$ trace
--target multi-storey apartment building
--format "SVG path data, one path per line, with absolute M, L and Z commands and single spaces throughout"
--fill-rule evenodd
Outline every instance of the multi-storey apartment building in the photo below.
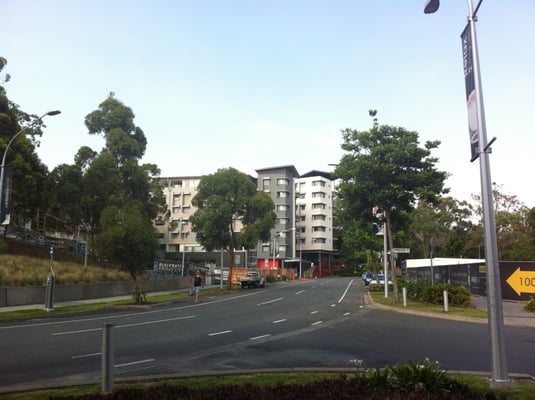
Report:
M 257 250 L 259 259 L 257 264 L 261 267 L 279 268 L 284 265 L 303 270 L 303 260 L 305 264 L 305 269 L 315 265 L 318 269 L 318 273 L 327 273 L 332 269 L 336 252 L 333 225 L 333 206 L 335 183 L 330 174 L 322 171 L 312 171 L 300 176 L 294 166 L 282 166 L 255 170 L 258 174 L 258 189 L 270 194 L 275 206 L 275 211 L 277 215 L 277 222 L 275 227 L 272 231 L 271 240 L 260 244 Z
M 294 166 L 281 166 L 255 170 L 258 174 L 257 181 L 258 189 L 269 194 L 275 205 L 276 220 L 276 224 L 272 231 L 271 238 L 269 242 L 260 243 L 257 249 L 258 261 L 259 267 L 282 268 L 282 261 L 290 259 L 295 259 L 295 234 L 296 230 L 295 221 L 295 194 L 294 181 L 299 175 Z
M 257 188 L 269 194 L 275 204 L 276 224 L 272 231 L 270 240 L 260 243 L 254 251 L 238 250 L 245 253 L 238 264 L 263 268 L 273 268 L 290 267 L 304 271 L 314 267 L 317 274 L 328 274 L 332 269 L 337 252 L 333 228 L 333 211 L 334 181 L 330 174 L 322 171 L 312 171 L 300 176 L 293 165 L 257 169 Z M 160 259 L 182 259 L 212 265 L 228 264 L 227 254 L 220 251 L 207 253 L 197 241 L 188 220 L 195 211 L 191 201 L 196 193 L 201 177 L 172 177 L 160 179 L 168 207 L 167 213 L 161 216 L 155 221 L 160 243 Z
M 192 231 L 189 223 L 189 219 L 196 209 L 192 206 L 192 200 L 197 192 L 197 188 L 201 178 L 199 175 L 193 177 L 171 177 L 161 178 L 160 181 L 167 205 L 167 213 L 158 217 L 155 222 L 158 233 L 160 245 L 160 252 L 165 254 L 170 253 L 180 253 L 202 251 L 202 247 L 197 243 L 195 235 Z

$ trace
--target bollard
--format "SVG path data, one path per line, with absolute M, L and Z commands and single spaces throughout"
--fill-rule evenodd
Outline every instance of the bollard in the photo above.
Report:
M 55 280 L 55 276 L 50 274 L 47 278 L 46 282 L 45 293 L 45 307 L 46 311 L 52 311 L 54 308 L 54 294 Z
M 449 305 L 448 300 L 448 291 L 446 290 L 443 291 L 444 305 L 444 311 L 447 312 L 448 312 Z
M 407 306 L 407 288 L 405 287 L 402 288 L 403 302 L 403 307 L 406 308 Z
M 113 391 L 114 381 L 114 354 L 113 337 L 113 333 L 114 323 L 104 323 L 102 331 L 103 332 L 102 339 L 102 361 L 101 365 L 102 381 L 102 385 L 101 389 L 104 394 L 110 393 Z

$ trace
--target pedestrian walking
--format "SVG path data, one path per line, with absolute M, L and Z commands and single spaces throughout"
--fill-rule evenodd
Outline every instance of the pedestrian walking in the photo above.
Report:
M 193 285 L 195 304 L 201 303 L 200 302 L 200 290 L 204 285 L 203 277 L 202 276 L 199 270 L 198 269 L 195 273 L 193 280 Z

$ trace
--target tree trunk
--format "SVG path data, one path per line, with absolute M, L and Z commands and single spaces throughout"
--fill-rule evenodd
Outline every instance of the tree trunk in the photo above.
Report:
M 390 251 L 390 276 L 393 283 L 393 302 L 394 304 L 399 301 L 398 289 L 397 284 L 396 276 L 395 259 L 393 240 L 392 234 L 391 223 L 391 216 L 390 211 L 387 207 L 385 210 L 386 218 L 386 223 L 388 239 L 388 247 Z M 385 276 L 385 285 L 388 285 L 388 277 Z

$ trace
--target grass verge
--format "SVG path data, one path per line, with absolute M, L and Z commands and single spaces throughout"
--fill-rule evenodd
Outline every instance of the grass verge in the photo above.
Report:
M 455 307 L 449 306 L 447 314 L 471 318 L 479 318 L 483 319 L 487 318 L 487 312 L 484 310 L 478 309 L 474 307 Z M 424 303 L 408 299 L 406 309 L 441 314 L 446 314 L 443 305 L 440 305 Z M 404 309 L 403 302 L 401 299 L 394 304 L 392 294 L 390 298 L 385 298 L 383 292 L 369 292 L 371 299 L 378 304 L 399 309 Z
M 147 389 L 160 385 L 179 385 L 197 389 L 249 384 L 259 387 L 275 386 L 279 384 L 297 384 L 304 385 L 324 379 L 335 379 L 341 375 L 337 373 L 295 372 L 293 373 L 258 373 L 235 375 L 224 375 L 193 377 L 130 383 L 119 383 L 115 385 L 115 389 L 126 389 L 130 388 Z M 484 393 L 493 393 L 498 397 L 502 396 L 510 400 L 521 400 L 535 398 L 535 384 L 528 380 L 515 380 L 508 384 L 497 387 L 492 387 L 486 377 L 470 375 L 451 375 L 450 378 L 468 385 L 472 390 Z M 19 393 L 0 394 L 0 400 L 45 400 L 52 396 L 62 397 L 79 396 L 100 393 L 100 385 L 88 385 L 76 387 L 57 389 L 50 389 Z

